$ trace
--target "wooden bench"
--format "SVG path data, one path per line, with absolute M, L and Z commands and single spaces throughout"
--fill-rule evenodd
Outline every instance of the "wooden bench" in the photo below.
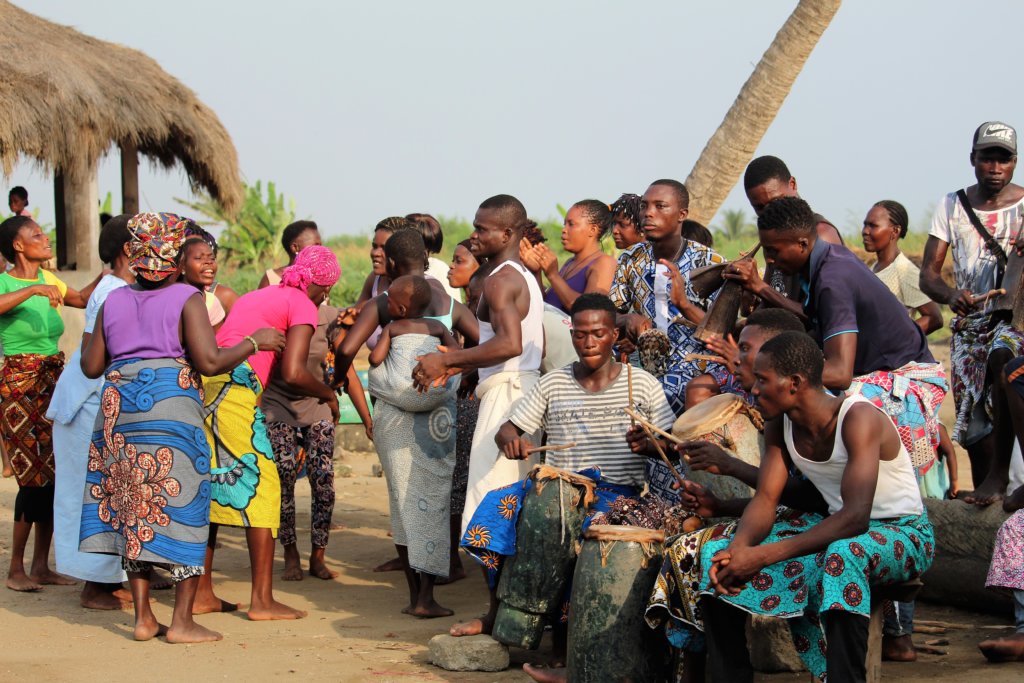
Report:
M 915 579 L 902 583 L 883 586 L 871 586 L 871 605 L 866 662 L 866 683 L 880 683 L 881 679 L 883 623 L 883 606 L 886 601 L 910 602 L 914 600 L 924 584 L 920 579 Z

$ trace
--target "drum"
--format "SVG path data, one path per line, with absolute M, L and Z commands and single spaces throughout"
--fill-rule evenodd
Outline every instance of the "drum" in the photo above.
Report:
M 507 558 L 497 586 L 497 596 L 500 602 L 492 633 L 495 639 L 507 645 L 533 649 L 539 646 L 546 620 L 558 617 L 576 560 L 576 547 L 588 510 L 596 500 L 594 481 L 586 477 L 545 465 L 538 465 L 528 474 L 534 483 L 523 501 L 516 529 L 516 554 Z
M 760 432 L 763 428 L 763 420 L 758 412 L 736 394 L 721 394 L 705 401 L 684 412 L 676 421 L 672 429 L 673 435 L 683 440 L 702 440 L 716 444 L 748 464 L 759 466 L 762 452 Z M 724 499 L 749 497 L 752 489 L 733 477 L 715 475 L 702 471 L 688 470 L 687 477 L 707 487 L 717 496 Z
M 567 672 L 570 683 L 621 681 L 651 681 L 664 680 L 670 653 L 663 631 L 650 629 L 645 620 L 647 602 L 662 564 L 664 532 L 640 527 L 599 525 L 593 524 L 586 531 L 574 573 L 569 618 Z

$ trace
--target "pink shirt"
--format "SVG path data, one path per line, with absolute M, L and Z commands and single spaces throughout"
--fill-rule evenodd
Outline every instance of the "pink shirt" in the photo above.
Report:
M 230 347 L 239 343 L 247 335 L 251 335 L 255 330 L 266 327 L 274 328 L 285 333 L 293 326 L 306 324 L 315 330 L 318 322 L 318 310 L 307 295 L 297 288 L 278 285 L 253 291 L 238 298 L 216 336 L 218 347 Z M 277 357 L 274 352 L 262 351 L 247 357 L 251 366 L 265 388 Z

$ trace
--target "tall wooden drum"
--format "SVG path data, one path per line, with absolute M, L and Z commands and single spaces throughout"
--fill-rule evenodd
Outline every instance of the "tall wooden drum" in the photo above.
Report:
M 576 561 L 576 547 L 587 511 L 595 501 L 595 482 L 587 477 L 545 465 L 538 465 L 530 473 L 533 485 L 523 501 L 516 529 L 516 554 L 507 558 L 497 586 L 497 596 L 500 602 L 492 633 L 495 639 L 507 645 L 533 649 L 539 645 L 546 621 L 559 618 L 567 586 Z
M 676 421 L 672 429 L 673 435 L 683 440 L 692 441 L 701 440 L 716 444 L 748 464 L 759 466 L 762 452 L 760 431 L 763 427 L 763 420 L 758 412 L 736 394 L 720 394 L 700 403 L 682 414 Z M 690 470 L 685 476 L 707 487 L 717 496 L 724 499 L 749 497 L 752 489 L 735 478 Z
M 631 526 L 595 525 L 586 531 L 574 574 L 569 619 L 567 671 L 570 683 L 603 683 L 613 681 L 664 681 L 670 655 L 668 644 L 662 631 L 650 629 L 644 617 L 647 602 L 662 564 L 664 531 Z

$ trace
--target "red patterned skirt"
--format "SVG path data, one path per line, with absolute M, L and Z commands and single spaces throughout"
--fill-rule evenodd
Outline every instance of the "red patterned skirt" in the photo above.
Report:
M 64 353 L 49 356 L 38 354 L 17 354 L 6 356 L 0 374 L 0 431 L 18 483 L 22 487 L 38 487 L 54 485 L 55 477 L 52 437 L 52 422 L 45 417 L 56 384 L 64 365 Z

